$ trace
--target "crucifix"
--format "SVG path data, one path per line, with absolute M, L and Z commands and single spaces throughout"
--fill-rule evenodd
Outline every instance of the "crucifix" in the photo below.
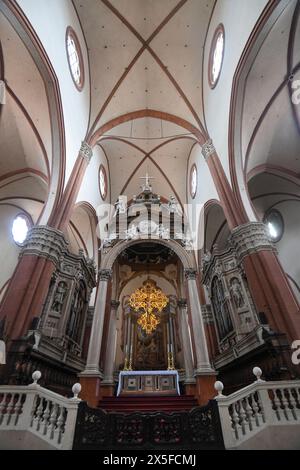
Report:
M 143 191 L 152 191 L 152 187 L 150 183 L 150 180 L 155 178 L 148 175 L 148 172 L 147 172 L 145 177 L 140 177 L 140 179 L 145 180 L 145 182 L 141 187 Z

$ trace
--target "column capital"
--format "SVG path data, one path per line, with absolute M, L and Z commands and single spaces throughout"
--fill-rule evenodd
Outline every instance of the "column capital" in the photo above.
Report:
M 234 248 L 240 261 L 247 256 L 253 253 L 261 251 L 277 251 L 274 245 L 270 239 L 266 225 L 262 222 L 250 222 L 234 228 L 231 233 L 230 242 Z
M 111 307 L 113 310 L 117 310 L 118 306 L 119 308 L 120 302 L 121 301 L 116 300 L 111 300 Z
M 109 281 L 111 279 L 112 275 L 112 270 L 110 269 L 100 269 L 98 275 L 99 273 L 99 280 L 102 281 Z
M 187 307 L 187 299 L 181 298 L 183 299 L 178 299 L 177 304 L 179 308 L 183 309 Z
M 83 158 L 89 163 L 93 155 L 93 151 L 89 144 L 87 142 L 83 141 L 82 141 L 81 145 L 80 150 L 79 152 L 82 157 Z
M 202 146 L 202 155 L 203 155 L 205 160 L 206 160 L 212 155 L 217 152 L 212 141 L 212 139 L 208 139 Z
M 68 243 L 65 238 L 63 232 L 48 226 L 34 226 L 29 230 L 28 235 L 21 250 L 20 257 L 26 255 L 34 255 L 38 257 L 42 257 L 50 260 L 56 265 L 58 264 L 61 256 L 67 249 Z
M 196 269 L 192 268 L 187 268 L 184 270 L 185 278 L 188 280 L 195 280 L 198 274 L 198 271 Z

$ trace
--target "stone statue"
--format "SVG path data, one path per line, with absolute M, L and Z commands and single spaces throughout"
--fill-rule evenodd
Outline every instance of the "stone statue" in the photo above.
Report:
M 138 230 L 135 224 L 133 222 L 130 227 L 130 228 L 125 231 L 125 236 L 127 240 L 135 239 L 138 238 L 139 235 Z
M 208 250 L 207 252 L 206 250 L 203 256 L 203 260 L 204 264 L 209 263 L 211 261 L 212 255 L 210 251 Z
M 240 308 L 244 306 L 245 302 L 241 287 L 240 281 L 236 278 L 232 278 L 230 282 L 231 287 L 230 288 L 233 301 L 236 307 L 236 308 Z
M 169 240 L 170 236 L 169 231 L 169 229 L 167 229 L 162 225 L 164 224 L 159 224 L 156 231 L 156 235 L 160 237 L 161 238 Z
M 52 311 L 56 311 L 57 313 L 61 313 L 64 301 L 67 291 L 67 286 L 65 282 L 60 282 L 57 287 L 56 291 L 54 295 L 54 299 L 51 308 Z
M 122 214 L 126 213 L 127 205 L 124 199 L 122 198 L 118 198 L 118 199 L 114 205 L 115 207 L 115 211 L 113 215 L 113 217 L 116 217 L 117 213 Z
M 168 203 L 168 209 L 170 213 L 174 213 L 182 215 L 182 210 L 181 212 L 180 207 L 176 198 L 174 197 L 176 196 L 170 196 L 170 199 Z

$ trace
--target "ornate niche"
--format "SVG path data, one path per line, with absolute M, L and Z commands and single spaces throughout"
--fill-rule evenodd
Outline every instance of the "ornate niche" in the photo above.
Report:
M 49 338 L 55 343 L 59 345 L 64 351 L 80 357 L 82 352 L 82 347 L 91 293 L 96 284 L 96 276 L 95 267 L 93 261 L 84 257 L 82 250 L 78 256 L 67 252 L 66 251 L 60 259 L 59 265 L 52 277 L 47 297 L 38 329 L 43 337 Z
M 211 302 L 218 337 L 220 353 L 233 346 L 240 340 L 255 329 L 259 324 L 256 312 L 248 287 L 246 278 L 240 265 L 239 265 L 235 251 L 231 248 L 223 252 L 219 252 L 216 246 L 211 254 L 210 252 L 203 255 L 202 260 L 203 281 L 208 291 Z

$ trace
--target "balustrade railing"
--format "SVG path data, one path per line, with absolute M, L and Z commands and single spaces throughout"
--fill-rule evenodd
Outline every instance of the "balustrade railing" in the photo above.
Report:
M 254 383 L 228 396 L 223 395 L 223 383 L 218 381 L 215 384 L 215 388 L 218 392 L 216 399 L 218 405 L 222 429 L 226 448 L 232 448 L 236 447 L 268 426 L 287 425 L 300 425 L 300 381 L 266 382 L 261 379 L 262 372 L 258 367 L 254 367 L 253 372 L 257 379 Z
M 40 371 L 35 371 L 32 376 L 34 382 L 28 386 L 0 386 L 0 431 L 23 431 L 31 432 L 35 435 L 55 448 L 60 449 L 72 449 L 78 406 L 81 400 L 77 397 L 81 389 L 80 384 L 75 384 L 72 389 L 73 393 L 73 398 L 67 398 L 39 386 L 37 382 L 41 376 Z

